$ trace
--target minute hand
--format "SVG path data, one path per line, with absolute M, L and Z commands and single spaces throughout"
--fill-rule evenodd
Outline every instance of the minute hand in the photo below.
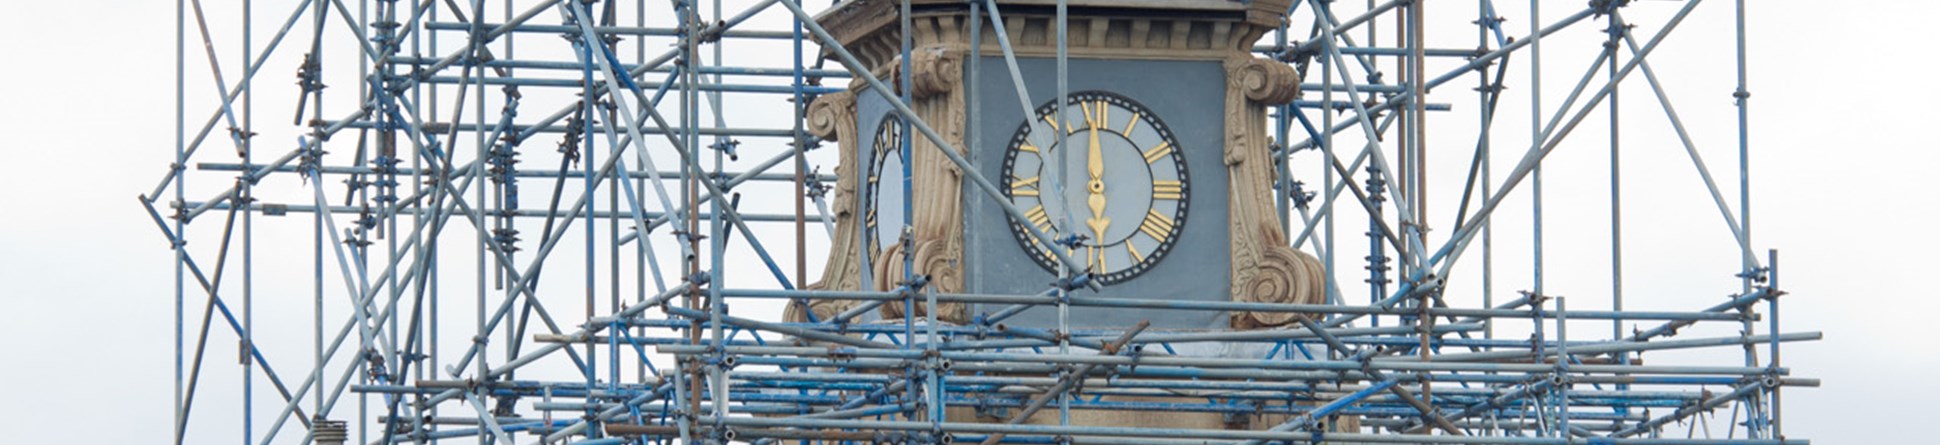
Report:
M 1093 216 L 1087 220 L 1087 224 L 1094 233 L 1096 239 L 1102 240 L 1111 220 L 1103 215 L 1106 204 L 1106 200 L 1102 178 L 1104 171 L 1104 163 L 1102 157 L 1097 125 L 1093 122 L 1089 129 L 1088 141 L 1089 145 L 1087 166 L 1090 178 L 1087 187 L 1089 191 L 1088 204 Z

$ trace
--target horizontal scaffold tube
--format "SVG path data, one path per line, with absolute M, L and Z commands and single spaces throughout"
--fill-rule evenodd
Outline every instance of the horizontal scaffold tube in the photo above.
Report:
M 1305 330 L 1277 329 L 1272 330 L 1189 332 L 1147 334 L 1133 340 L 1134 344 L 1218 342 L 1276 342 L 1287 340 L 1314 338 L 1314 334 Z M 1055 342 L 1032 338 L 1018 339 L 945 341 L 936 345 L 938 349 L 951 350 L 989 349 L 1054 346 Z M 1371 328 L 1337 328 L 1328 330 L 1338 336 L 1355 337 L 1404 335 L 1419 332 L 1418 328 L 1404 326 Z M 610 340 L 604 335 L 579 338 L 548 334 L 534 335 L 534 341 L 551 343 L 566 342 L 605 344 Z M 621 343 L 644 345 L 685 344 L 688 339 L 627 336 Z M 1432 332 L 1441 333 L 1482 330 L 1482 325 L 1474 323 L 1436 325 Z M 776 323 L 773 325 L 827 332 L 857 332 L 823 325 L 804 323 Z M 1086 335 L 1072 335 L 1071 342 L 1089 345 L 1108 340 L 1112 336 Z M 918 350 L 929 346 L 927 342 L 918 341 L 910 344 Z M 753 345 L 753 342 L 729 342 L 730 345 Z M 1016 332 L 1013 328 L 1003 332 Z M 973 335 L 977 332 L 966 332 Z
M 896 431 L 987 434 L 1075 436 L 1239 440 L 1268 440 L 1303 443 L 1310 443 L 1320 439 L 1332 442 L 1420 443 L 1427 439 L 1435 443 L 1456 444 L 1572 445 L 1579 443 L 1688 445 L 1808 445 L 1809 441 L 1800 440 L 1619 438 L 1615 439 L 1596 438 L 1594 443 L 1585 439 L 1563 438 L 1457 436 L 1405 436 L 1347 433 L 1330 433 L 1320 437 L 1310 432 L 1278 432 L 1235 430 L 1038 425 L 1009 425 L 978 423 L 782 418 L 736 417 L 721 418 L 708 416 L 697 419 L 700 424 L 723 424 L 733 427 L 822 429 L 875 431 Z
M 1763 335 L 1640 342 L 1618 341 L 1568 345 L 1568 352 L 1573 356 L 1656 350 L 1697 348 L 1752 344 L 1765 344 L 1775 340 L 1781 342 L 1818 341 L 1824 336 L 1821 332 L 1781 334 L 1777 336 Z M 1533 351 L 1519 350 L 1462 353 L 1450 353 L 1431 356 L 1429 360 L 1450 362 L 1459 361 L 1483 361 L 1533 357 Z M 1556 357 L 1561 353 L 1560 349 L 1545 348 L 1544 357 Z M 1380 357 L 1375 360 L 1421 360 L 1417 357 Z
M 569 70 L 581 70 L 587 66 L 578 62 L 561 61 L 510 60 L 496 59 L 483 62 L 486 68 L 527 68 Z M 737 67 L 705 66 L 697 70 L 702 74 L 713 74 L 791 77 L 796 73 L 791 68 L 773 67 Z M 810 77 L 822 77 L 845 78 L 849 77 L 849 72 L 842 70 L 814 69 L 804 69 L 802 75 Z M 438 60 L 421 57 L 398 57 L 391 60 L 401 64 L 433 64 Z M 642 71 L 645 73 L 666 74 L 670 71 L 665 68 L 655 68 Z M 639 70 L 641 65 L 621 64 L 620 66 L 630 71 Z
M 556 171 L 523 169 L 511 172 L 512 176 L 519 178 L 560 178 L 578 181 L 585 179 L 579 176 L 580 172 L 572 171 L 563 176 Z M 378 174 L 376 169 L 366 166 L 346 166 L 340 167 L 322 166 L 316 168 L 318 172 L 327 175 L 345 175 Z M 199 170 L 215 171 L 243 171 L 243 165 L 234 163 L 201 163 L 196 165 Z M 794 181 L 794 175 L 787 173 L 760 173 L 749 176 L 749 180 L 760 181 Z M 433 170 L 421 170 L 408 167 L 396 167 L 386 173 L 402 176 L 412 176 L 420 173 L 435 174 Z M 834 182 L 840 179 L 835 175 L 829 174 L 806 175 L 807 180 L 823 182 Z M 651 173 L 636 171 L 628 171 L 625 176 L 630 179 L 651 179 Z M 297 167 L 288 165 L 272 170 L 276 173 L 297 173 Z M 659 176 L 674 176 L 680 173 L 673 171 L 660 171 Z M 724 172 L 723 175 L 734 177 L 742 176 L 746 172 Z
M 1366 369 L 1413 371 L 1538 373 L 1558 372 L 1557 366 L 1541 364 L 1406 362 L 1372 361 L 1367 363 L 1337 360 L 1269 360 L 1168 356 L 1111 356 L 1040 353 L 1010 353 L 942 351 L 936 353 L 947 359 L 958 361 L 1115 365 L 1120 366 L 1170 366 L 1216 368 L 1351 371 Z M 805 357 L 858 357 L 921 360 L 931 353 L 920 350 L 863 348 L 767 346 L 727 346 L 724 351 L 730 354 Z M 1580 365 L 1568 367 L 1567 372 L 1583 374 L 1786 375 L 1790 371 L 1786 368 L 1727 366 Z M 660 352 L 681 355 L 712 354 L 717 347 L 704 345 L 662 345 L 655 348 Z
M 1280 312 L 1291 313 L 1386 315 L 1419 315 L 1423 311 L 1413 308 L 1392 308 L 1315 304 L 1294 304 L 1183 300 L 1178 298 L 1150 299 L 1086 296 L 1071 296 L 1067 298 L 1072 307 L 1102 307 L 1224 311 Z M 761 289 L 723 289 L 722 294 L 731 297 L 764 298 L 795 298 L 810 299 L 899 301 L 904 297 L 896 292 L 771 290 Z M 1744 321 L 1747 315 L 1716 312 L 1596 311 L 1569 311 L 1566 316 L 1570 319 L 1641 320 Z M 938 293 L 936 299 L 941 302 L 1033 304 L 1053 306 L 1058 304 L 1056 297 L 1000 294 L 960 294 Z M 1557 319 L 1557 311 L 1546 310 L 1540 311 L 1497 309 L 1430 308 L 1427 313 L 1434 316 L 1529 318 Z
M 249 211 L 272 215 L 289 212 L 300 213 L 317 213 L 318 207 L 312 204 L 289 204 L 258 202 L 252 202 L 246 207 Z M 518 210 L 493 210 L 493 216 L 505 216 L 531 218 L 556 217 L 577 217 L 584 216 L 585 212 L 552 211 L 533 209 L 520 209 Z M 756 222 L 796 222 L 796 215 L 737 213 L 738 217 L 745 221 Z M 333 214 L 359 214 L 373 212 L 379 210 L 355 205 L 333 205 L 327 207 L 326 212 Z M 635 215 L 626 209 L 615 211 L 594 211 L 591 216 L 595 219 L 605 219 L 630 220 Z M 410 216 L 448 213 L 414 207 L 402 207 L 393 209 L 382 209 L 392 214 Z M 209 207 L 218 210 L 226 210 L 235 206 L 229 201 L 222 201 Z M 645 218 L 652 220 L 663 218 L 667 214 L 660 212 L 642 212 Z M 712 217 L 712 213 L 704 212 L 698 215 L 702 218 Z M 204 204 L 192 201 L 187 204 L 192 207 Z
M 691 130 L 703 136 L 767 137 L 784 138 L 794 138 L 799 135 L 793 130 L 787 129 L 699 127 Z M 566 133 L 570 127 L 563 125 L 513 124 L 507 126 L 507 130 L 522 133 Z M 495 132 L 500 129 L 493 124 L 460 123 L 455 125 L 457 132 Z M 690 129 L 682 127 L 663 128 L 658 126 L 637 128 L 642 134 L 686 134 Z M 341 122 L 345 128 L 368 129 L 379 129 L 383 124 L 376 122 L 359 120 Z M 443 122 L 426 122 L 426 131 L 441 133 L 453 129 L 454 124 Z M 600 125 L 594 125 L 589 129 L 594 132 L 604 132 L 606 128 Z M 329 121 L 326 125 L 337 125 L 338 121 Z

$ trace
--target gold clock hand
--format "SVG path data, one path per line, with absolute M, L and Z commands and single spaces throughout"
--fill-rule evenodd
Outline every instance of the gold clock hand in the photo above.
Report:
M 1103 162 L 1097 125 L 1092 123 L 1088 126 L 1089 133 L 1088 137 L 1089 147 L 1088 171 L 1091 179 L 1094 183 L 1091 187 L 1091 192 L 1095 194 L 1102 193 L 1102 183 L 1098 182 L 1103 175 Z
M 1090 179 L 1087 185 L 1089 190 L 1088 205 L 1094 217 L 1087 220 L 1087 224 L 1092 230 L 1096 239 L 1102 242 L 1105 232 L 1109 226 L 1111 220 L 1103 215 L 1106 204 L 1106 200 L 1102 178 L 1104 174 L 1104 169 L 1098 130 L 1096 122 L 1088 122 L 1089 131 L 1088 140 L 1089 144 L 1087 165 Z M 1088 119 L 1090 113 L 1086 112 Z

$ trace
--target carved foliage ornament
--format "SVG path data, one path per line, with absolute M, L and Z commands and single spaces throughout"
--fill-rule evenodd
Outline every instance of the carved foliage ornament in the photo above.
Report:
M 857 241 L 856 211 L 858 183 L 851 169 L 857 165 L 855 155 L 857 148 L 855 97 L 854 92 L 844 91 L 821 95 L 809 105 L 806 117 L 806 129 L 817 137 L 838 142 L 840 157 L 835 173 L 838 178 L 835 193 L 833 211 L 837 228 L 821 279 L 807 286 L 811 290 L 858 290 L 860 260 L 855 246 Z M 805 305 L 799 301 L 790 302 L 784 313 L 784 320 L 791 322 L 808 322 L 808 314 L 812 312 L 815 320 L 824 320 L 859 304 L 853 300 L 837 300 L 819 299 Z
M 964 286 L 960 271 L 963 253 L 962 203 L 955 197 L 961 186 L 961 172 L 924 137 L 912 138 L 911 163 L 914 203 L 912 230 L 917 275 L 929 275 L 929 284 L 937 292 L 959 292 Z M 819 137 L 839 142 L 840 157 L 835 201 L 836 231 L 822 279 L 807 288 L 819 290 L 852 290 L 861 288 L 859 269 L 865 259 L 858 256 L 860 240 L 857 236 L 861 203 L 858 197 L 859 184 L 854 169 L 862 169 L 856 155 L 864 142 L 857 125 L 856 94 L 875 94 L 863 89 L 865 83 L 859 79 L 852 81 L 849 90 L 822 96 L 809 105 L 806 129 Z M 966 112 L 960 70 L 962 49 L 944 46 L 930 46 L 913 50 L 911 82 L 915 100 L 911 108 L 954 147 L 962 147 Z M 903 282 L 904 249 L 893 243 L 873 258 L 871 288 L 881 290 L 895 289 Z M 804 308 L 792 303 L 783 317 L 791 322 L 807 321 L 810 311 L 820 321 L 857 306 L 856 300 L 818 300 Z M 967 307 L 959 303 L 940 304 L 938 318 L 958 324 L 967 320 Z M 901 60 L 893 60 L 875 71 L 878 77 L 893 81 L 899 77 Z M 880 311 L 883 318 L 902 318 L 904 307 L 899 301 L 884 304 Z M 920 304 L 916 315 L 926 314 Z
M 1323 268 L 1315 257 L 1286 245 L 1286 237 L 1280 228 L 1273 201 L 1274 172 L 1266 129 L 1266 107 L 1288 103 L 1298 95 L 1299 72 L 1286 64 L 1248 56 L 1228 58 L 1224 64 L 1228 75 L 1226 102 L 1226 160 L 1231 188 L 1231 201 L 1229 206 L 1232 279 L 1232 301 L 1289 304 L 1319 304 L 1325 301 Z M 1294 320 L 1294 314 L 1282 312 L 1236 312 L 1230 322 L 1234 328 L 1249 329 L 1286 325 Z
M 940 293 L 961 292 L 965 278 L 961 273 L 964 251 L 963 202 L 958 198 L 962 185 L 961 171 L 925 137 L 913 137 L 910 155 L 913 206 L 911 234 L 916 274 L 929 276 L 928 290 Z M 912 110 L 961 154 L 967 122 L 966 95 L 961 81 L 963 48 L 953 45 L 934 45 L 912 49 Z M 904 256 L 910 254 L 899 245 L 887 248 L 874 268 L 876 289 L 893 290 L 902 284 Z M 968 307 L 962 303 L 939 303 L 936 315 L 940 321 L 962 324 L 968 321 Z M 901 301 L 889 301 L 881 306 L 880 315 L 886 319 L 901 319 L 905 314 Z M 927 308 L 919 301 L 914 316 L 927 316 Z M 891 60 L 891 71 L 893 75 L 900 66 L 900 60 Z

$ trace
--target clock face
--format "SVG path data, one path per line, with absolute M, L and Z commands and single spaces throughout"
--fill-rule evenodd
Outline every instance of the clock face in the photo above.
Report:
M 1036 262 L 1054 272 L 1060 268 L 1050 250 L 1068 247 L 1043 245 L 1029 234 L 1026 224 L 1037 227 L 1059 241 L 1075 235 L 1084 239 L 1069 247 L 1071 256 L 1107 285 L 1136 277 L 1161 261 L 1178 239 L 1187 218 L 1189 190 L 1185 159 L 1170 129 L 1148 109 L 1126 97 L 1100 90 L 1070 94 L 1066 103 L 1067 123 L 1057 124 L 1055 101 L 1039 107 L 1030 121 L 1021 124 L 1008 145 L 1002 170 L 1009 201 L 1025 213 L 1027 221 L 1010 221 L 1012 234 Z M 1059 130 L 1065 131 L 1068 150 L 1057 144 Z
M 865 191 L 867 207 L 864 221 L 866 234 L 865 239 L 870 245 L 868 251 L 873 256 L 899 241 L 901 228 L 904 224 L 905 202 L 905 167 L 907 159 L 903 149 L 903 123 L 900 117 L 892 113 L 881 119 L 871 144 L 872 160 Z

